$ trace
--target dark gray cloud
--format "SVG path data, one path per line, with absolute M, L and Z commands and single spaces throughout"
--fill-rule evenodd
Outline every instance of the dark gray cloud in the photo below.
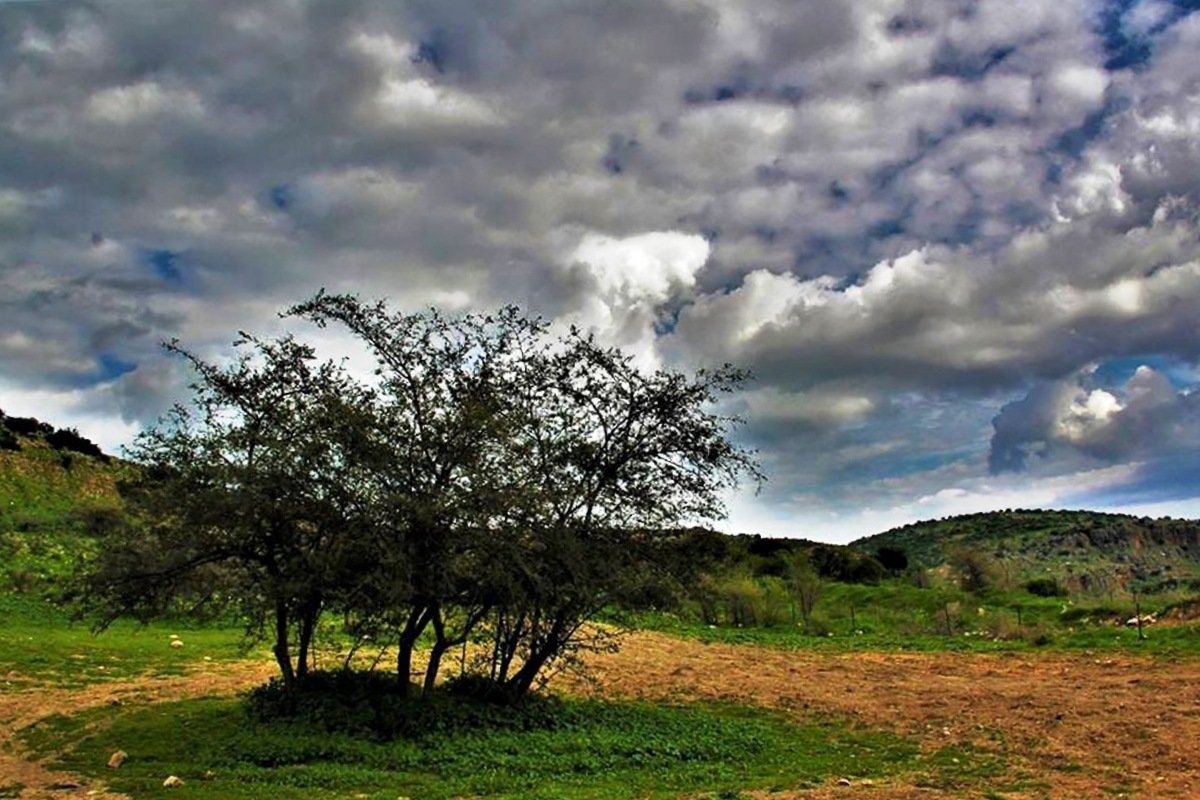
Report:
M 809 522 L 831 536 L 917 514 L 1028 497 L 1036 478 L 1042 502 L 1122 491 L 1149 481 L 1191 404 L 1200 302 L 1200 61 L 1200 16 L 1161 1 L 1114 7 L 1084 0 L 1022 5 L 934 0 L 874 0 L 851 3 L 726 2 L 498 3 L 325 1 L 183 2 L 0 3 L 0 406 L 44 407 L 115 445 L 181 395 L 185 376 L 158 352 L 159 340 L 179 336 L 204 354 L 220 358 L 237 328 L 277 329 L 275 310 L 322 286 L 388 297 L 403 307 L 481 308 L 514 301 L 556 320 L 590 325 L 652 366 L 734 361 L 755 369 L 757 386 L 738 402 L 775 482 L 758 500 L 737 499 L 734 525 L 793 530 Z M 1065 440 L 1051 425 L 1083 390 L 1109 392 L 1123 405 L 1104 435 Z M 1134 386 L 1079 377 L 1117 362 L 1171 367 L 1172 403 L 1141 412 Z

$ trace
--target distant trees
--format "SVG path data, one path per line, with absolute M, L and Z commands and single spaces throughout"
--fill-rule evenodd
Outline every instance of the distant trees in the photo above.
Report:
M 787 569 L 785 579 L 789 594 L 793 602 L 799 610 L 805 628 L 810 630 L 812 623 L 812 615 L 823 591 L 824 582 L 809 558 L 803 554 L 794 554 L 786 561 Z
M 178 602 L 234 602 L 270 629 L 284 685 L 300 682 L 306 674 L 315 623 L 324 610 L 336 609 L 357 634 L 396 645 L 396 674 L 405 688 L 414 676 L 426 693 L 436 685 L 444 653 L 468 640 L 483 644 L 474 671 L 491 693 L 517 700 L 591 639 L 585 623 L 604 607 L 644 593 L 656 570 L 652 557 L 662 530 L 721 513 L 721 492 L 744 477 L 760 478 L 751 456 L 725 438 L 736 420 L 710 411 L 718 396 L 736 389 L 746 375 L 729 367 L 694 375 L 639 371 L 628 356 L 574 329 L 560 336 L 509 308 L 493 315 L 404 314 L 348 296 L 322 294 L 289 310 L 289 315 L 344 327 L 364 343 L 376 359 L 376 382 L 365 386 L 290 337 L 270 342 L 241 338 L 248 354 L 231 367 L 217 368 L 173 346 L 194 364 L 198 376 L 193 403 L 141 437 L 134 455 L 144 466 L 142 479 L 128 489 L 140 523 L 106 544 L 86 586 L 109 617 L 123 612 L 151 617 Z M 423 675 L 413 676 L 414 648 L 427 631 L 433 644 Z
M 903 548 L 883 545 L 876 549 L 875 558 L 883 568 L 893 575 L 900 575 L 909 567 L 909 560 L 906 552 Z
M 57 429 L 52 425 L 31 417 L 18 417 L 8 416 L 0 410 L 0 449 L 17 451 L 20 447 L 18 436 L 40 438 L 49 446 L 63 454 L 65 460 L 71 452 L 86 455 L 105 462 L 110 459 L 95 443 L 84 437 L 74 428 Z

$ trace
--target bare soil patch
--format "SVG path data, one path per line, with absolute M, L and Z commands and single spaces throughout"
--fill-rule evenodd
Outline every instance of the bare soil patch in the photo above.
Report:
M 61 798 L 78 797 L 96 800 L 124 800 L 125 796 L 107 791 L 103 783 L 51 769 L 44 760 L 35 760 L 23 751 L 16 736 L 20 730 L 54 715 L 71 715 L 99 706 L 164 702 L 190 697 L 227 695 L 263 682 L 273 674 L 273 664 L 260 662 L 205 664 L 189 674 L 170 676 L 145 676 L 132 680 L 94 684 L 77 689 L 65 690 L 47 686 L 37 686 L 10 693 L 0 693 L 0 788 L 22 786 L 19 798 Z
M 801 714 L 832 713 L 918 737 L 928 753 L 950 744 L 964 745 L 1002 757 L 1010 773 L 997 784 L 1024 786 L 1001 796 L 1012 798 L 1200 797 L 1200 662 L 1105 654 L 1019 653 L 997 654 L 921 653 L 815 653 L 683 641 L 651 633 L 636 633 L 627 638 L 620 654 L 594 656 L 592 662 L 604 694 L 655 700 L 709 699 L 761 705 Z M 835 787 L 817 792 L 772 797 L 859 796 L 879 797 L 986 796 L 987 789 L 939 791 L 906 784 L 903 776 L 884 785 Z

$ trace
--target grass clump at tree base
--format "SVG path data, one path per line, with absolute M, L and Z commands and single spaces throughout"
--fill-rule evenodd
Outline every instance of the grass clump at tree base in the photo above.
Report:
M 572 728 L 580 723 L 580 706 L 546 693 L 535 693 L 515 698 L 497 695 L 492 684 L 469 675 L 450 680 L 422 697 L 418 686 L 405 693 L 395 675 L 371 671 L 340 670 L 313 672 L 289 689 L 277 678 L 248 692 L 247 712 L 254 721 L 264 723 L 306 724 L 320 730 L 385 741 L 401 738 L 416 739 L 432 734 L 448 734 L 483 730 L 506 731 L 559 730 Z

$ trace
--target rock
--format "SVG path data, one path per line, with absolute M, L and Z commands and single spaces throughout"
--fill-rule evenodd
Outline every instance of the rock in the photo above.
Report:
M 175 775 L 170 775 L 164 780 L 162 784 L 164 788 L 176 788 L 184 786 L 184 781 Z
M 176 649 L 182 648 L 184 646 L 182 640 L 176 638 L 171 640 L 169 644 L 171 648 Z
M 127 754 L 121 750 L 116 750 L 110 757 L 107 763 L 107 766 L 112 769 L 117 769 L 124 763 L 127 758 Z

